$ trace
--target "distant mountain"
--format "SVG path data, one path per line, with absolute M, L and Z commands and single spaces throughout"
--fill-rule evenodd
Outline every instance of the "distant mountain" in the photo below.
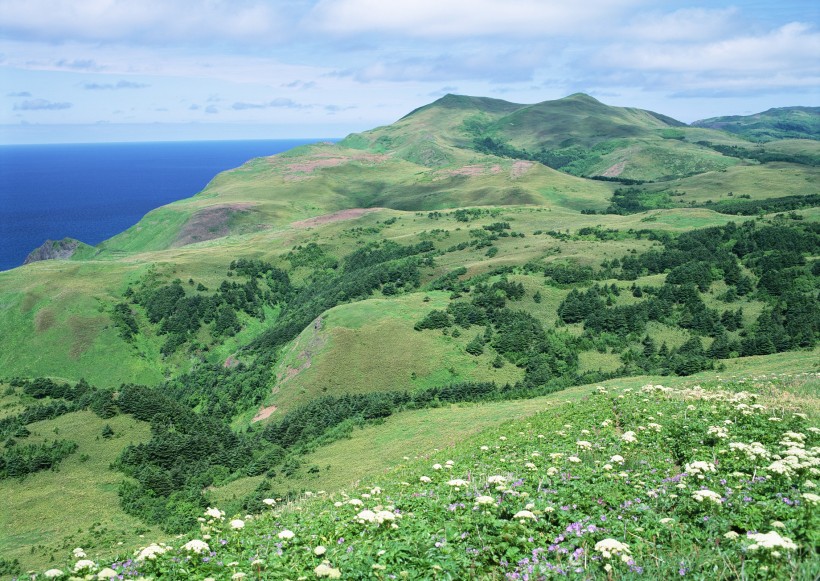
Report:
M 378 152 L 390 150 L 404 159 L 430 167 L 449 166 L 458 156 L 456 150 L 470 150 L 492 155 L 536 161 L 560 171 L 581 177 L 599 177 L 647 181 L 675 179 L 705 172 L 722 170 L 736 164 L 737 160 L 725 156 L 695 141 L 744 143 L 739 139 L 720 133 L 698 134 L 696 139 L 692 130 L 682 122 L 655 112 L 634 108 L 609 106 L 588 95 L 579 93 L 564 98 L 528 105 L 507 102 L 502 100 L 449 94 L 434 102 L 412 112 L 393 124 L 349 137 L 341 144 Z
M 782 139 L 805 139 L 820 140 L 820 107 L 794 107 L 773 108 L 758 114 L 743 116 L 728 116 L 709 118 L 692 123 L 692 127 L 700 127 L 720 130 L 735 134 L 752 141 L 765 142 Z

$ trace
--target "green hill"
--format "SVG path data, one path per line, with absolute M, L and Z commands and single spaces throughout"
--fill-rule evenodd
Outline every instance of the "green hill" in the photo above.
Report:
M 582 94 L 529 106 L 482 98 L 448 95 L 385 127 L 350 136 L 339 144 L 318 144 L 255 160 L 217 176 L 199 195 L 154 210 L 131 228 L 94 248 L 83 246 L 68 259 L 43 260 L 0 274 L 0 368 L 5 381 L 0 402 L 0 485 L 6 492 L 2 514 L 36 523 L 0 537 L 0 575 L 22 567 L 45 569 L 78 543 L 103 555 L 126 555 L 141 541 L 125 528 L 159 539 L 190 532 L 206 507 L 215 503 L 238 515 L 259 513 L 265 497 L 294 498 L 326 478 L 325 491 L 431 451 L 435 441 L 455 444 L 489 425 L 586 397 L 589 385 L 679 384 L 691 376 L 718 384 L 725 373 L 812 372 L 820 334 L 820 244 L 815 141 L 785 140 L 756 145 L 720 130 L 684 126 L 662 115 L 637 109 L 610 107 Z M 48 510 L 48 498 L 60 489 L 81 508 L 67 514 Z M 813 387 L 790 392 L 782 387 L 812 415 L 817 405 Z M 694 533 L 666 551 L 677 558 L 702 539 Z M 379 459 L 355 460 L 367 442 Z M 803 525 L 786 519 L 787 534 L 799 535 Z M 467 452 L 478 440 L 465 444 L 463 461 L 484 466 Z M 88 503 L 87 489 L 100 492 L 98 506 Z M 683 520 L 690 507 L 665 507 Z M 806 552 L 790 565 L 803 574 Z M 513 560 L 526 546 L 508 542 Z M 307 563 L 292 561 L 292 572 L 307 571 Z M 550 414 L 535 419 L 546 431 Z
M 750 141 L 763 142 L 785 139 L 805 139 L 816 140 L 820 139 L 820 107 L 782 107 L 772 109 L 752 115 L 741 115 L 710 118 L 694 122 L 693 126 L 722 130 L 739 136 Z

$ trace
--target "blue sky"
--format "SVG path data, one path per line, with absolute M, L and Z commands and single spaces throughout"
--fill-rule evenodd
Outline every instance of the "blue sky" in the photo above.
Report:
M 687 122 L 724 114 L 746 114 L 786 105 L 820 105 L 820 3 L 815 0 L 677 2 L 649 0 L 278 0 L 0 0 L 0 143 L 319 137 L 335 137 L 385 124 L 449 92 L 493 97 L 529 104 L 583 91 L 610 105 L 645 107 Z

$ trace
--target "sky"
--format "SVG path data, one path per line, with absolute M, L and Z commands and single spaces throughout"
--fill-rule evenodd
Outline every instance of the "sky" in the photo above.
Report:
M 0 0 L 0 143 L 31 143 L 226 139 L 269 139 L 338 137 L 393 122 L 410 111 L 449 93 L 494 97 L 518 103 L 537 103 L 584 91 L 608 105 L 647 108 L 687 122 L 720 115 L 757 113 L 772 107 L 820 104 L 820 3 L 816 0 L 755 0 L 680 2 L 661 0 L 331 0 Z

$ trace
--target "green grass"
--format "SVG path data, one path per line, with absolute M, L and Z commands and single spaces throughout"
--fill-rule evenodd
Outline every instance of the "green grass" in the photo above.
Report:
M 275 371 L 277 382 L 266 405 L 277 405 L 277 414 L 286 412 L 319 396 L 378 391 L 412 390 L 463 381 L 494 381 L 499 384 L 514 383 L 524 375 L 511 364 L 497 370 L 491 366 L 492 356 L 487 354 L 477 357 L 467 354 L 463 348 L 482 327 L 465 330 L 458 339 L 444 334 L 439 331 L 414 331 L 412 326 L 431 310 L 445 308 L 448 301 L 444 292 L 410 294 L 389 300 L 376 298 L 331 309 L 322 318 L 320 331 L 311 325 L 290 346 L 283 356 Z
M 28 426 L 32 434 L 19 443 L 35 443 L 57 439 L 66 439 L 79 443 L 78 450 L 62 462 L 56 470 L 36 473 L 21 480 L 0 480 L 0 553 L 7 559 L 19 559 L 23 570 L 48 568 L 53 561 L 79 546 L 101 555 L 112 555 L 122 550 L 122 545 L 132 547 L 141 542 L 140 534 L 159 538 L 158 531 L 123 513 L 120 508 L 117 487 L 124 475 L 110 470 L 110 465 L 126 445 L 149 440 L 149 426 L 124 415 L 104 420 L 87 411 L 72 413 L 50 420 L 33 423 Z M 114 438 L 106 439 L 100 436 L 102 427 L 109 423 L 115 432 Z
M 653 578 L 671 578 L 683 566 L 691 576 L 735 577 L 740 560 L 749 579 L 810 579 L 818 572 L 812 534 L 816 534 L 817 516 L 802 503 L 786 506 L 775 493 L 780 489 L 796 499 L 808 487 L 803 479 L 780 481 L 767 471 L 766 487 L 749 487 L 746 475 L 765 471 L 737 458 L 725 449 L 728 441 L 710 441 L 706 434 L 709 425 L 723 425 L 742 443 L 756 437 L 775 450 L 784 432 L 792 428 L 803 433 L 820 418 L 817 369 L 811 370 L 819 351 L 737 360 L 733 372 L 705 373 L 687 378 L 624 378 L 603 383 L 606 393 L 587 397 L 597 386 L 579 387 L 538 399 L 404 412 L 307 455 L 304 463 L 319 466 L 320 472 L 274 483 L 276 487 L 305 488 L 312 493 L 253 518 L 242 516 L 243 528 L 231 530 L 228 520 L 206 524 L 209 533 L 228 542 L 210 546 L 220 557 L 205 565 L 193 559 L 183 572 L 169 554 L 140 571 L 171 578 L 228 577 L 258 557 L 256 570 L 272 577 L 308 573 L 324 560 L 351 575 L 372 574 L 374 562 L 388 573 L 406 570 L 411 578 L 439 568 L 454 578 L 464 578 L 480 567 L 480 578 L 496 578 L 507 560 L 512 568 L 535 547 L 552 543 L 595 555 L 595 544 L 605 537 L 627 543 L 632 558 Z M 799 541 L 801 551 L 781 561 L 747 550 L 746 530 L 773 530 L 772 520 L 784 522 L 779 534 Z M 738 501 L 716 508 L 693 500 L 692 493 L 703 488 L 722 491 L 724 479 L 755 499 L 753 511 Z M 377 511 L 388 505 L 399 510 L 396 527 L 360 524 L 355 514 L 365 507 Z M 747 419 L 733 401 L 725 401 L 741 390 L 760 393 L 761 420 Z M 212 492 L 218 506 L 228 508 L 235 495 L 256 487 L 260 479 L 246 479 Z M 625 564 L 612 559 L 613 575 L 606 575 L 599 559 L 586 559 L 577 564 L 596 577 L 631 578 Z M 691 475 L 675 485 L 685 465 L 696 460 L 714 464 L 713 455 L 722 460 L 699 481 Z M 296 533 L 276 554 L 270 551 L 270 536 L 286 528 Z M 667 430 L 692 438 L 692 445 L 676 451 Z M 485 511 L 472 509 L 479 494 L 501 498 Z M 557 537 L 575 522 L 597 525 L 576 535 Z M 506 477 L 504 489 L 486 485 L 490 474 Z M 491 552 L 486 558 L 461 556 L 477 543 L 481 551 Z M 646 383 L 677 389 L 671 392 L 641 392 Z M 622 438 L 627 428 L 637 433 L 637 443 L 629 444 Z M 624 456 L 624 464 L 606 468 L 613 453 Z M 702 384 L 711 397 L 702 399 L 694 389 Z M 739 540 L 722 536 L 734 528 L 741 531 Z M 512 516 L 526 507 L 535 518 Z M 591 451 L 583 451 L 578 440 L 590 440 Z M 323 556 L 312 553 L 317 544 L 326 548 Z M 349 498 L 361 499 L 364 506 L 350 506 Z M 63 567 L 69 548 L 56 563 Z M 807 420 L 797 419 L 795 412 L 806 413 Z M 451 460 L 452 469 L 436 468 Z M 657 434 L 648 422 L 659 422 Z M 190 537 L 171 543 L 177 548 Z M 807 449 L 817 440 L 810 434 Z M 451 478 L 465 479 L 459 487 Z

